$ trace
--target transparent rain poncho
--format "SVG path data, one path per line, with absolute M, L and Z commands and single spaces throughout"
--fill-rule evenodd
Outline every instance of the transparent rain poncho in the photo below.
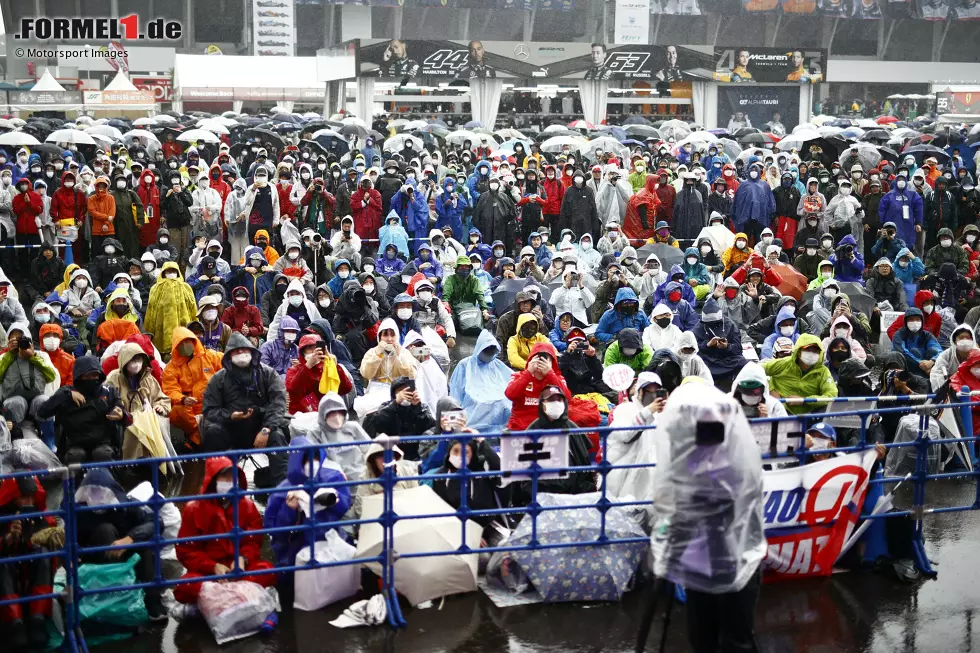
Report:
M 753 576 L 766 553 L 762 511 L 763 488 L 761 455 L 746 418 L 735 400 L 715 388 L 700 383 L 679 386 L 670 396 L 658 423 L 656 446 L 657 467 L 654 481 L 652 542 L 655 574 L 689 589 L 714 594 L 740 591 Z

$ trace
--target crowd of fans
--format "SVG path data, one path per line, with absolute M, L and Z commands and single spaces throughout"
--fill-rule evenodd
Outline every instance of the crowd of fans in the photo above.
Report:
M 823 410 L 823 403 L 781 403 L 778 398 L 825 398 L 934 391 L 948 383 L 980 389 L 980 350 L 976 347 L 979 195 L 965 161 L 907 157 L 866 167 L 850 149 L 829 165 L 807 153 L 759 148 L 733 160 L 710 142 L 692 151 L 652 140 L 621 157 L 606 151 L 542 153 L 535 143 L 502 156 L 484 142 L 387 152 L 370 138 L 341 158 L 304 148 L 257 143 L 183 146 L 171 140 L 155 151 L 115 145 L 89 159 L 73 148 L 57 156 L 0 152 L 0 221 L 6 241 L 40 246 L 5 256 L 0 282 L 0 395 L 8 440 L 39 438 L 65 464 L 145 458 L 200 451 L 210 452 L 200 493 L 223 495 L 247 480 L 221 453 L 235 449 L 367 441 L 377 436 L 654 424 L 668 394 L 683 382 L 714 384 L 733 395 L 750 418 Z M 120 471 L 92 470 L 81 479 L 76 501 L 105 508 L 78 527 L 81 546 L 128 545 L 153 537 L 152 511 L 110 508 L 146 477 L 139 466 Z M 252 580 L 275 584 L 274 563 L 290 564 L 306 536 L 281 532 L 271 537 L 276 561 L 262 559 L 260 537 L 245 537 L 236 560 L 231 539 L 198 540 L 175 547 L 189 579 L 233 570 L 271 571 Z M 269 455 L 268 486 L 303 484 L 313 455 L 318 482 L 378 478 L 384 467 L 378 444 Z M 492 437 L 464 442 L 396 446 L 397 476 L 500 468 Z M 606 452 L 592 436 L 570 436 L 570 464 L 645 462 L 651 449 L 641 430 L 612 432 Z M 238 524 L 243 530 L 304 523 L 300 492 L 272 493 L 263 516 L 250 498 L 238 498 Z M 60 546 L 64 535 L 51 519 L 0 523 L 0 556 Z M 190 502 L 183 510 L 180 538 L 229 532 L 231 499 L 222 496 Z M 470 509 L 528 505 L 531 490 L 520 482 L 501 490 L 495 478 L 469 479 Z M 18 646 L 38 639 L 51 602 L 40 600 L 2 612 Z M 376 483 L 332 489 L 315 507 L 324 523 L 358 512 L 362 496 L 381 491 Z M 0 510 L 13 513 L 46 506 L 42 482 L 7 479 L 0 490 Z M 0 572 L 3 598 L 49 592 L 50 564 L 31 563 L 31 573 Z M 612 495 L 649 496 L 648 469 L 609 475 Z M 580 472 L 539 483 L 539 491 L 578 493 L 597 489 L 597 476 Z M 616 392 L 602 379 L 611 365 L 628 365 L 636 377 L 630 390 Z M 458 482 L 439 480 L 433 487 L 451 506 L 460 505 Z M 56 235 L 65 228 L 78 230 L 67 266 Z M 315 428 L 291 438 L 290 419 L 315 414 Z M 195 603 L 200 585 L 178 585 L 176 601 Z M 151 616 L 165 615 L 158 589 L 146 591 Z M 141 580 L 153 578 L 152 554 L 136 569 Z M 833 445 L 825 429 L 809 440 L 816 447 Z M 95 563 L 130 554 L 120 549 L 92 557 Z M 471 355 L 460 356 L 463 337 L 476 342 Z M 484 542 L 500 538 L 487 518 Z

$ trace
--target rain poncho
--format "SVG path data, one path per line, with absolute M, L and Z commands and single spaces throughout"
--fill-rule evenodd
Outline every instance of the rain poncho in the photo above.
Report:
M 830 371 L 824 364 L 824 352 L 819 338 L 811 334 L 803 334 L 797 339 L 791 355 L 783 358 L 764 361 L 761 364 L 769 378 L 771 389 L 784 397 L 794 396 L 816 398 L 834 398 L 838 396 L 838 390 Z M 798 364 L 800 349 L 817 344 L 820 348 L 819 359 L 805 374 Z M 794 414 L 800 414 L 823 410 L 825 405 L 817 403 L 787 405 L 787 412 Z
M 192 289 L 184 282 L 177 263 L 169 261 L 163 265 L 160 277 L 151 289 L 144 322 L 144 331 L 152 335 L 154 344 L 159 351 L 171 351 L 171 338 L 175 327 L 184 326 L 197 318 L 197 307 Z M 178 275 L 176 279 L 166 279 L 164 275 L 170 270 L 174 270 Z
M 643 344 L 650 347 L 652 351 L 664 348 L 674 350 L 678 349 L 682 329 L 675 324 L 673 318 L 673 312 L 665 303 L 659 303 L 654 308 L 651 314 L 651 323 L 643 330 L 642 335 Z M 672 320 L 665 329 L 656 324 L 657 317 L 671 316 Z
M 728 394 L 734 395 L 739 384 L 749 381 L 753 381 L 762 385 L 764 390 L 763 396 L 769 417 L 782 417 L 788 414 L 784 404 L 770 394 L 769 385 L 769 381 L 765 371 L 760 364 L 753 362 L 748 362 L 736 376 L 732 384 L 732 391 Z
M 656 448 L 657 471 L 654 477 L 653 505 L 654 523 L 652 542 L 655 574 L 692 590 L 713 594 L 733 593 L 743 589 L 756 572 L 766 552 L 762 512 L 763 487 L 761 455 L 746 418 L 735 400 L 715 388 L 701 384 L 686 384 L 673 391 L 658 425 Z M 698 435 L 724 435 L 720 444 L 698 444 Z M 707 424 L 717 425 L 710 434 L 705 432 Z
M 777 339 L 781 337 L 788 337 L 794 344 L 799 336 L 798 325 L 794 310 L 789 307 L 784 305 L 778 312 L 775 320 L 773 333 L 767 336 L 762 346 L 760 353 L 760 359 L 767 359 L 773 358 L 773 347 Z M 782 321 L 793 320 L 793 331 L 791 335 L 785 336 L 781 335 L 780 325 Z
M 438 401 L 443 397 L 447 396 L 448 392 L 446 375 L 435 358 L 431 356 L 424 361 L 420 361 L 416 378 L 415 376 L 416 389 L 422 402 L 435 414 Z M 404 338 L 403 346 L 407 348 L 414 343 L 420 342 L 425 346 L 425 341 L 421 334 L 415 331 L 409 331 Z
M 511 402 L 504 395 L 504 391 L 514 371 L 498 358 L 499 345 L 493 335 L 484 329 L 478 336 L 472 356 L 463 359 L 456 365 L 450 380 L 450 395 L 458 399 L 467 414 L 467 426 L 482 432 L 495 432 L 503 429 L 509 419 L 511 410 Z M 481 353 L 486 360 L 481 360 Z

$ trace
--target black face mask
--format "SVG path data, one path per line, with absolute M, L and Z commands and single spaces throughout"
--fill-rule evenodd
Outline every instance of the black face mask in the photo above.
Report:
M 530 338 L 534 337 L 537 332 L 537 328 L 533 325 L 529 327 L 523 327 L 521 330 L 521 336 L 525 338 Z
M 850 353 L 845 350 L 836 350 L 830 352 L 829 357 L 832 362 L 841 363 L 846 360 L 850 357 Z
M 659 318 L 654 321 L 660 327 L 665 329 L 668 328 L 672 321 L 672 317 L 668 317 L 664 318 Z
M 102 383 L 100 379 L 89 379 L 85 380 L 75 379 L 73 384 L 74 388 L 87 397 L 94 397 L 100 390 Z

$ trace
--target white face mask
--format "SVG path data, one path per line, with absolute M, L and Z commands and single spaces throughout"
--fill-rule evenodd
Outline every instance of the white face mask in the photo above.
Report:
M 290 295 L 288 299 L 290 306 L 296 307 L 300 306 L 303 302 L 303 297 L 300 295 Z
M 420 291 L 418 294 L 419 299 L 424 303 L 428 303 L 432 298 L 432 292 L 428 291 Z
M 793 335 L 795 331 L 795 326 L 781 326 L 780 329 L 780 334 L 783 336 L 789 337 Z
M 346 421 L 344 414 L 340 412 L 333 412 L 328 414 L 325 421 L 329 429 L 338 430 L 343 427 Z
M 284 342 L 289 343 L 295 342 L 298 334 L 295 332 L 290 332 L 288 331 L 283 333 L 283 338 Z
M 202 317 L 209 322 L 216 320 L 219 312 L 215 309 L 206 310 L 202 313 Z
M 749 174 L 751 179 L 757 179 L 759 175 L 757 171 L 756 170 L 752 170 Z
M 848 338 L 848 330 L 845 328 L 836 328 L 834 332 L 836 338 Z
M 495 191 L 499 189 L 499 184 L 495 182 L 494 183 L 490 183 L 489 186 L 490 190 Z
M 581 242 L 581 247 L 584 251 L 588 251 L 592 249 L 592 245 L 591 241 L 587 240 L 585 240 Z
M 411 318 L 413 314 L 413 310 L 410 308 L 399 308 L 396 313 L 398 318 L 402 320 L 407 320 Z
M 143 365 L 142 361 L 132 361 L 126 365 L 127 372 L 133 375 L 138 374 L 142 369 Z
M 804 351 L 800 353 L 800 362 L 805 365 L 810 366 L 814 365 L 818 362 L 819 358 L 819 353 L 813 352 Z
M 462 457 L 459 455 L 450 455 L 448 460 L 449 460 L 450 465 L 456 469 L 461 469 L 463 465 Z
M 956 349 L 961 352 L 966 352 L 972 350 L 974 347 L 974 341 L 971 339 L 962 339 L 957 341 L 956 342 Z
M 742 240 L 737 240 L 735 244 L 737 249 L 744 249 L 746 245 L 746 241 Z
M 814 248 L 808 248 L 805 250 L 807 256 L 815 256 L 817 250 Z
M 330 306 L 330 298 L 328 297 L 323 297 L 322 299 L 318 300 L 319 307 L 320 306 L 325 308 Z
M 293 251 L 288 252 L 287 256 L 289 259 L 294 261 L 298 259 L 299 255 L 299 252 L 295 250 L 291 250 Z
M 695 265 L 698 261 L 699 260 L 695 257 L 688 257 L 687 256 L 686 261 L 689 265 Z
M 109 245 L 104 248 L 104 250 L 105 254 L 110 255 L 114 254 L 116 250 L 114 246 L 110 245 Z
M 701 246 L 700 250 L 703 254 L 707 254 L 711 252 L 712 250 L 711 246 Z
M 234 365 L 240 368 L 244 368 L 249 366 L 252 362 L 252 353 L 239 353 L 231 356 L 231 360 Z
M 122 289 L 127 290 L 131 287 L 128 281 L 120 281 L 116 283 L 117 288 L 121 288 Z
M 835 298 L 837 294 L 837 290 L 833 288 L 829 288 L 822 291 L 825 298 L 829 301 L 831 301 Z
M 934 306 L 931 304 L 926 304 L 922 309 L 924 314 L 927 315 L 931 314 L 934 310 Z
M 946 238 L 941 240 L 940 241 L 940 245 L 945 248 L 951 247 L 952 243 L 951 239 Z
M 56 337 L 45 337 L 42 341 L 43 346 L 46 351 L 51 352 L 57 350 L 60 344 L 60 339 Z
M 921 322 L 915 321 L 917 322 L 910 322 L 906 323 L 908 330 L 913 333 L 920 331 L 922 326 Z
M 71 189 L 75 186 L 74 182 L 70 181 L 66 181 L 63 185 L 66 189 Z
M 543 411 L 548 418 L 554 420 L 560 418 L 564 412 L 564 402 L 558 401 L 549 401 L 544 404 Z
M 760 403 L 762 399 L 762 395 L 751 395 L 741 394 L 741 399 L 744 404 L 752 406 L 756 405 Z
M 221 494 L 226 494 L 232 491 L 233 485 L 232 481 L 215 481 L 215 487 L 216 493 Z
M 972 367 L 970 371 L 976 378 L 980 378 L 980 367 Z
M 75 285 L 79 290 L 83 290 L 87 288 L 88 284 L 88 280 L 84 278 L 80 278 L 75 281 Z
M 852 189 L 848 186 L 844 186 L 840 188 L 840 194 L 844 196 L 846 196 L 850 195 Z
M 341 279 L 345 279 L 349 278 L 350 274 L 350 270 L 339 270 L 338 275 Z

